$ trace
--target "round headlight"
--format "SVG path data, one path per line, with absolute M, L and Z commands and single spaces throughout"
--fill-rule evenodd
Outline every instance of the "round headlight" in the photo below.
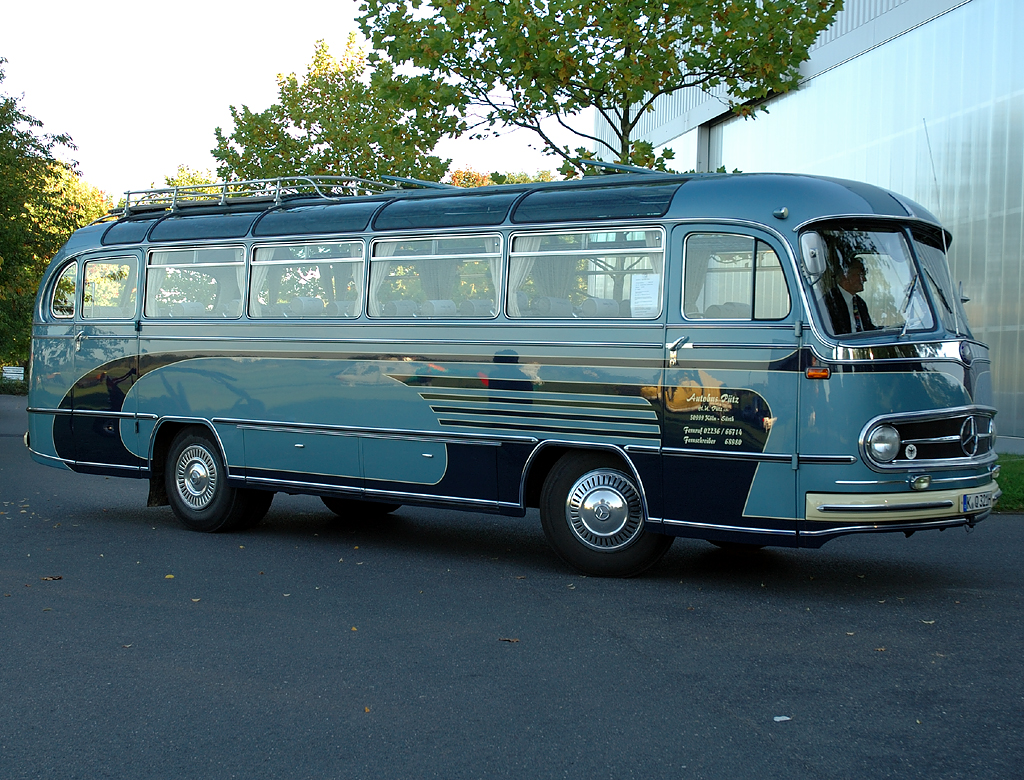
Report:
M 901 443 L 900 436 L 897 430 L 890 425 L 881 425 L 872 430 L 867 439 L 867 443 L 870 453 L 875 460 L 885 463 L 892 461 L 898 455 Z

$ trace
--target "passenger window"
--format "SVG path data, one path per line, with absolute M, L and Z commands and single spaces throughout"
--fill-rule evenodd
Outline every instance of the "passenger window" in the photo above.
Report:
M 512 318 L 611 318 L 652 319 L 660 316 L 664 262 L 663 232 L 659 229 L 628 229 L 521 235 L 514 237 L 510 254 L 507 313 Z
M 501 265 L 501 237 L 496 235 L 445 238 L 390 240 L 374 242 L 369 287 L 369 314 L 375 317 L 428 317 L 491 318 L 496 315 L 498 283 Z
M 686 239 L 684 258 L 683 315 L 690 319 L 731 320 L 775 320 L 784 318 L 789 314 L 791 304 L 784 273 L 778 256 L 765 242 L 746 236 L 730 234 L 692 234 Z
M 62 319 L 73 318 L 75 314 L 77 271 L 77 263 L 70 263 L 61 273 L 55 285 L 51 305 L 51 312 L 54 317 Z
M 263 247 L 256 249 L 253 261 L 249 303 L 249 316 L 255 318 L 350 318 L 359 316 L 363 273 L 363 243 L 359 241 L 340 242 Z
M 173 318 L 237 318 L 241 316 L 245 273 L 244 252 L 243 248 L 200 248 L 202 249 L 158 250 L 150 253 L 146 281 L 145 312 L 148 317 Z
M 86 261 L 84 273 L 82 317 L 88 319 L 128 319 L 135 316 L 137 295 L 137 260 L 133 257 Z

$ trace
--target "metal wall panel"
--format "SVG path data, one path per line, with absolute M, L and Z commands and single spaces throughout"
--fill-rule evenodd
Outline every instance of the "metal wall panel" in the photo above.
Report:
M 730 119 L 712 129 L 713 145 L 721 157 L 710 162 L 732 170 L 800 172 L 849 178 L 877 184 L 908 196 L 936 213 L 955 236 L 950 256 L 954 279 L 961 279 L 970 301 L 966 306 L 975 336 L 992 346 L 994 389 L 1000 435 L 1020 438 L 1018 442 L 1004 441 L 1004 449 L 1024 448 L 1024 303 L 1024 46 L 1024 5 L 1017 0 L 973 0 L 808 81 L 801 90 L 772 101 L 770 113 L 751 121 Z

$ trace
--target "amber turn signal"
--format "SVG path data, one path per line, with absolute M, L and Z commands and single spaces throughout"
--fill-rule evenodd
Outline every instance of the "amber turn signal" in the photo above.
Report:
M 806 369 L 805 375 L 809 379 L 830 379 L 831 371 L 829 367 L 822 367 L 813 367 Z

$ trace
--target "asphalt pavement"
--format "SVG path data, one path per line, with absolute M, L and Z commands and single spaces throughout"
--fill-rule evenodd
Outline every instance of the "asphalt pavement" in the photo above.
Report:
M 1024 758 L 1024 637 L 1021 565 L 1024 516 L 996 515 L 973 530 L 843 537 L 818 550 L 769 549 L 747 554 L 727 553 L 700 541 L 678 540 L 660 565 L 637 579 L 586 578 L 567 569 L 547 546 L 535 512 L 522 520 L 406 507 L 379 524 L 343 523 L 312 497 L 278 495 L 265 523 L 245 534 L 207 535 L 184 531 L 167 508 L 147 509 L 145 482 L 74 474 L 33 463 L 23 445 L 25 398 L 0 395 L 0 778 L 521 778 L 1018 778 Z

